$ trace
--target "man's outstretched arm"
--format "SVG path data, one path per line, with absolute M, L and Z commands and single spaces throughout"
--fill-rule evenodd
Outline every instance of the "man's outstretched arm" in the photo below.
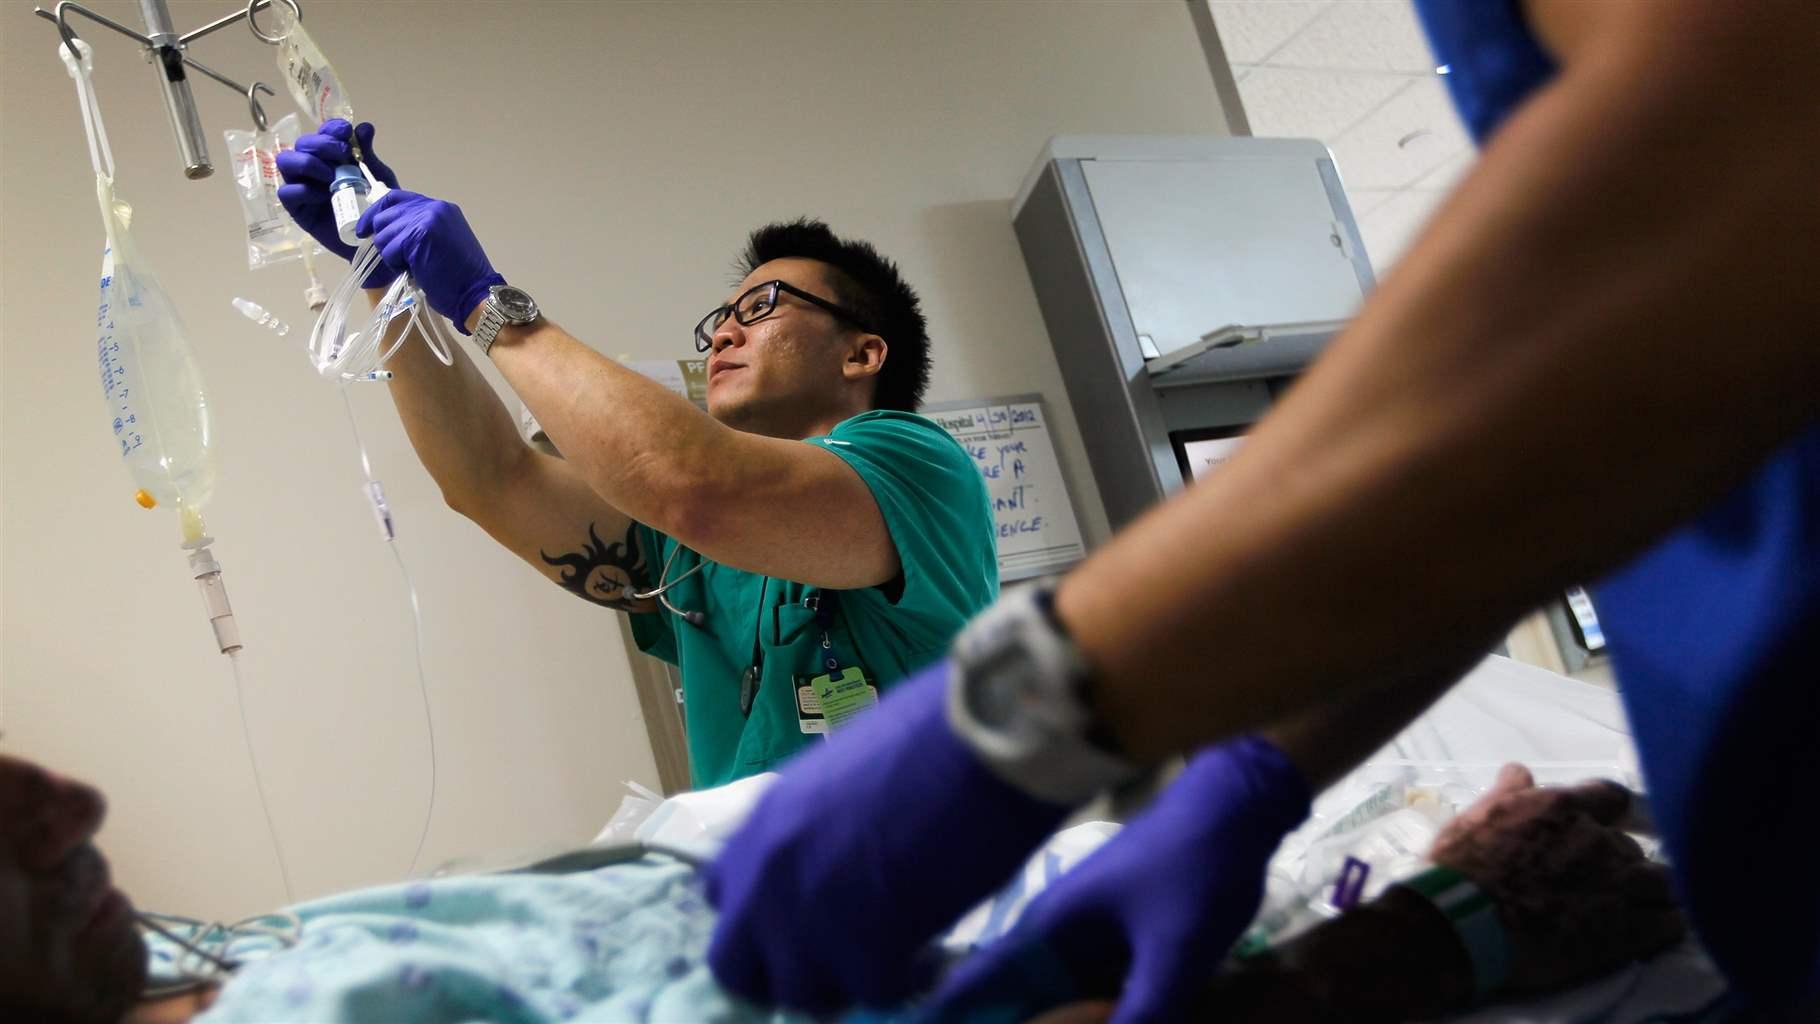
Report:
M 1480 651 L 1554 588 L 1607 571 L 1721 495 L 1816 414 L 1820 353 L 1812 341 L 1820 300 L 1811 280 L 1820 206 L 1805 200 L 1820 156 L 1820 5 L 1785 0 L 1743 6 L 1713 0 L 1535 5 L 1540 33 L 1561 51 L 1563 72 L 1504 124 L 1472 174 L 1357 318 L 1222 471 L 1140 520 L 1067 578 L 1057 607 L 1099 675 L 1093 700 L 1124 747 L 1142 760 L 1200 746 L 1338 695 L 1392 686 Z

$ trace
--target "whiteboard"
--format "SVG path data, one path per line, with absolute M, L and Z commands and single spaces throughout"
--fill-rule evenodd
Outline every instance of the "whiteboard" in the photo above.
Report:
M 1071 496 L 1064 482 L 1040 395 L 1028 395 L 936 404 L 920 411 L 943 428 L 966 449 L 987 487 L 994 511 L 1000 579 L 1007 582 L 1059 572 L 1081 560 L 1086 553 Z

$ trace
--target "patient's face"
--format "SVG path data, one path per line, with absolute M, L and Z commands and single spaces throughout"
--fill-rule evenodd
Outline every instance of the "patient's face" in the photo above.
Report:
M 104 800 L 95 789 L 54 775 L 27 762 L 0 755 L 0 1019 L 74 1022 L 117 1021 L 144 988 L 145 952 L 126 898 L 112 887 L 107 864 L 91 841 L 105 814 Z

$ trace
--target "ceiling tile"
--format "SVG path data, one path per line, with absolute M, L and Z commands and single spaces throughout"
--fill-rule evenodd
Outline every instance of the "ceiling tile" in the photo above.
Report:
M 1404 89 L 1329 143 L 1348 188 L 1397 188 L 1410 185 L 1472 147 L 1444 87 L 1436 77 L 1414 79 Z
M 1248 64 L 1260 62 L 1307 26 L 1330 5 L 1330 0 L 1211 0 L 1210 6 L 1228 62 Z
M 1355 221 L 1360 221 L 1392 198 L 1400 194 L 1404 190 L 1388 189 L 1347 189 L 1346 193 Z
M 1435 190 L 1404 189 L 1395 193 L 1386 201 L 1359 219 L 1359 227 L 1374 270 L 1380 278 L 1398 260 L 1445 197 L 1446 192 Z
M 1470 146 L 1411 184 L 1411 188 L 1445 191 L 1450 191 L 1457 186 L 1477 160 L 1477 149 Z
M 1267 59 L 1269 63 L 1286 66 L 1415 73 L 1430 72 L 1436 66 L 1410 0 L 1341 0 Z
M 1238 87 L 1253 135 L 1283 137 L 1310 137 L 1330 142 L 1406 85 L 1406 79 L 1387 76 L 1364 76 L 1315 71 L 1290 70 L 1264 66 L 1251 68 Z

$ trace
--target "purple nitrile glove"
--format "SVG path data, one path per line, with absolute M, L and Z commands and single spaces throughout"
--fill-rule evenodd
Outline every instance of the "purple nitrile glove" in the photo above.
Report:
M 487 297 L 490 288 L 506 281 L 493 268 L 458 205 L 404 190 L 393 190 L 372 204 L 361 216 L 355 231 L 361 237 L 372 236 L 386 264 L 400 272 L 408 270 L 434 310 L 448 318 L 462 333 L 467 334 L 466 320 Z
M 368 122 L 352 128 L 345 119 L 329 119 L 315 132 L 299 137 L 293 149 L 277 154 L 276 163 L 285 184 L 278 189 L 278 199 L 296 223 L 325 249 L 351 261 L 356 250 L 339 239 L 332 210 L 329 189 L 336 168 L 353 162 L 351 140 L 358 139 L 365 163 L 377 179 L 393 190 L 399 187 L 397 175 L 375 155 L 372 146 L 375 127 Z M 369 276 L 364 287 L 385 287 L 399 272 L 382 262 Z
M 1298 769 L 1276 747 L 1258 736 L 1244 736 L 1198 753 L 1156 801 L 1112 839 L 1032 901 L 1011 932 L 959 966 L 919 1016 L 929 1020 L 1023 1020 L 1064 1003 L 1090 998 L 1120 998 L 1112 1024 L 1189 1020 L 1193 1003 L 1260 906 L 1267 863 L 1284 836 L 1308 816 L 1310 789 Z
M 871 711 L 790 763 L 706 872 L 707 894 L 721 914 L 709 951 L 709 965 L 722 984 L 750 1001 L 828 1013 L 852 1004 L 884 1006 L 900 1002 L 933 980 L 934 958 L 925 956 L 927 942 L 1016 871 L 1030 851 L 1058 826 L 1070 808 L 1034 799 L 994 775 L 950 729 L 944 707 L 951 668 L 945 659 L 903 682 Z

